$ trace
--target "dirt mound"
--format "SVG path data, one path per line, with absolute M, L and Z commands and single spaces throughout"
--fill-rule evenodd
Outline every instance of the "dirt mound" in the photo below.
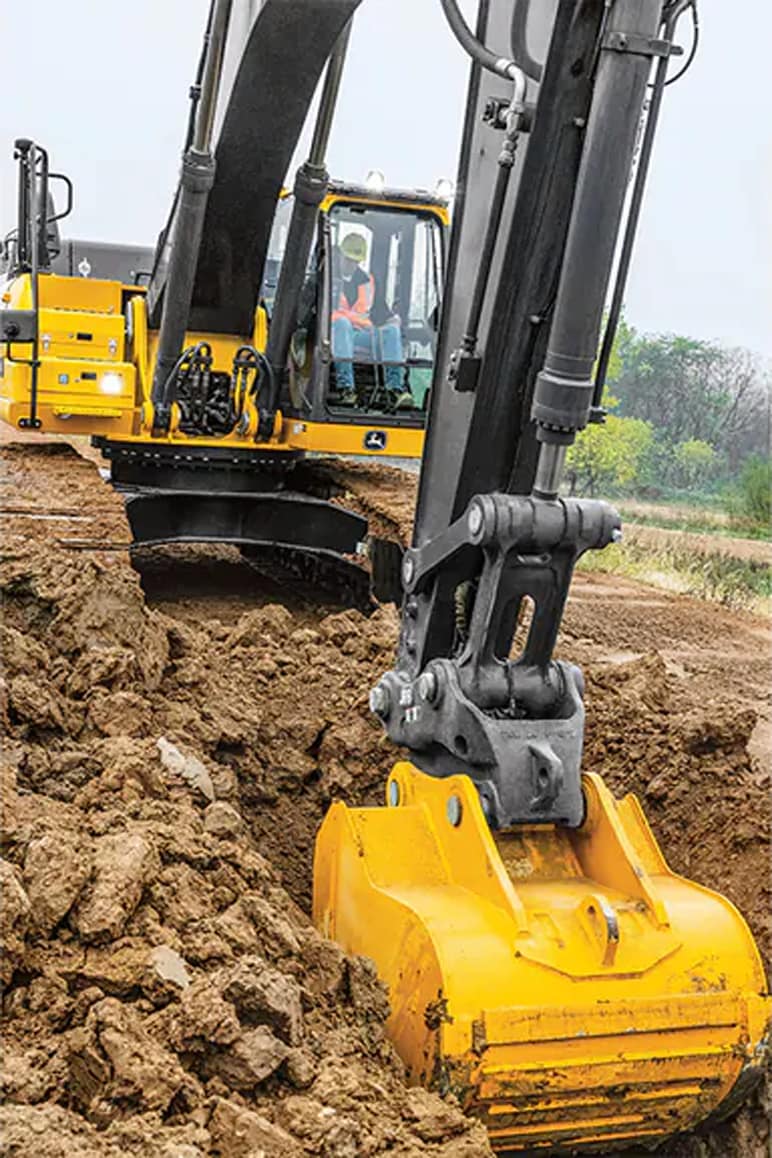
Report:
M 228 550 L 201 553 L 206 582 L 195 586 L 195 551 L 158 551 L 140 561 L 148 594 L 123 550 L 84 549 L 27 512 L 8 513 L 0 575 L 3 598 L 4 711 L 7 737 L 2 817 L 5 1053 L 2 1075 L 3 1155 L 253 1158 L 257 1155 L 482 1155 L 489 1152 L 484 1132 L 449 1101 L 405 1086 L 401 1065 L 384 1036 L 385 996 L 369 965 L 322 941 L 307 919 L 315 829 L 332 798 L 379 801 L 394 752 L 367 711 L 367 691 L 392 660 L 398 622 L 394 611 L 328 613 L 297 600 L 284 605 Z M 587 761 L 619 790 L 638 790 L 673 867 L 723 890 L 745 910 L 758 937 L 768 937 L 767 775 L 750 762 L 745 746 L 753 714 L 696 701 L 687 683 L 654 654 L 628 662 L 589 665 Z M 69 461 L 66 490 L 61 470 L 68 456 L 12 453 L 9 467 L 44 513 L 63 493 L 112 542 L 127 534 L 118 502 L 89 464 Z M 672 1143 L 665 1154 L 755 1157 L 764 1153 L 764 1117 L 758 1105 L 708 1139 Z

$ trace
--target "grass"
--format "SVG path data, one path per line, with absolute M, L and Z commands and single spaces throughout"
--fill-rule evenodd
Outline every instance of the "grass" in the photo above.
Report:
M 644 501 L 619 499 L 616 504 L 626 522 L 670 530 L 762 540 L 769 538 L 769 528 L 764 524 L 729 514 L 724 508 L 690 505 L 680 501 L 669 502 L 665 499 L 652 504 Z
M 696 553 L 689 544 L 653 548 L 640 543 L 630 542 L 609 546 L 604 551 L 587 552 L 579 562 L 578 570 L 622 575 L 715 602 L 729 608 L 764 612 L 769 610 L 769 601 L 772 596 L 772 573 L 766 564 L 750 560 L 741 560 L 719 553 Z

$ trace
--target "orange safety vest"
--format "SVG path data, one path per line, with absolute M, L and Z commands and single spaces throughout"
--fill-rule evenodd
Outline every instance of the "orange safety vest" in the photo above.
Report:
M 332 320 L 345 316 L 356 328 L 368 328 L 372 326 L 369 316 L 373 303 L 375 294 L 375 286 L 373 274 L 369 274 L 357 287 L 357 296 L 354 303 L 350 304 L 343 290 L 340 291 L 337 309 L 332 314 Z

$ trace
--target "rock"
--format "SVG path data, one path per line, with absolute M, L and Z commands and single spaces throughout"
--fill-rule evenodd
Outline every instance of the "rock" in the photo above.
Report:
M 422 1140 L 428 1143 L 440 1142 L 468 1131 L 473 1124 L 457 1106 L 445 1101 L 437 1095 L 419 1087 L 414 1087 L 406 1091 L 403 1117 L 412 1124 L 414 1130 Z
M 163 944 L 155 947 L 151 950 L 149 961 L 150 968 L 160 981 L 168 983 L 181 990 L 187 989 L 190 984 L 190 978 L 186 968 L 185 962 L 181 955 L 167 945 Z
M 284 1071 L 289 1082 L 295 1089 L 306 1089 L 312 1084 L 316 1076 L 317 1070 L 315 1059 L 308 1049 L 301 1048 L 295 1048 L 290 1050 L 285 1063 Z
M 287 1044 L 298 1045 L 304 1035 L 300 987 L 295 979 L 268 965 L 260 957 L 248 957 L 241 960 L 229 976 L 222 990 L 224 997 L 234 1005 L 241 1020 L 248 1023 L 268 1024 Z
M 19 802 L 17 788 L 17 774 L 15 769 L 3 759 L 0 763 L 0 843 L 5 844 L 13 841 L 17 838 Z
M 245 647 L 264 647 L 267 637 L 286 638 L 293 621 L 291 613 L 284 607 L 278 604 L 269 604 L 262 608 L 243 614 L 236 625 L 227 637 L 228 648 Z
M 264 951 L 268 955 L 274 957 L 290 956 L 300 952 L 300 941 L 289 921 L 263 897 L 256 893 L 247 893 L 238 902 L 253 923 Z
M 20 675 L 10 680 L 8 688 L 10 719 L 40 728 L 61 729 L 65 726 L 62 697 L 54 689 L 26 675 Z
M 231 805 L 223 801 L 215 801 L 208 806 L 204 814 L 204 829 L 212 835 L 219 838 L 230 839 L 237 837 L 243 829 L 244 823 L 240 813 Z
M 349 610 L 325 616 L 318 627 L 324 637 L 334 644 L 339 645 L 352 636 L 360 636 L 362 629 L 362 614 L 353 610 Z
M 183 993 L 179 1005 L 174 1007 L 172 1021 L 169 1031 L 169 1040 L 175 1049 L 186 1052 L 208 1052 L 214 1047 L 227 1047 L 232 1045 L 240 1038 L 242 1031 L 233 1006 L 224 1000 L 220 992 L 208 979 L 204 978 L 196 981 Z
M 67 695 L 78 697 L 83 696 L 99 684 L 109 688 L 117 683 L 121 686 L 128 684 L 136 677 L 138 671 L 134 652 L 127 648 L 110 646 L 90 648 L 80 655 L 67 682 Z
M 73 922 L 84 941 L 93 942 L 115 938 L 120 935 L 139 902 L 145 887 L 159 871 L 160 862 L 154 847 L 139 833 L 131 831 L 100 837 L 96 842 L 94 861 L 94 877 L 74 911 Z
M 67 984 L 64 978 L 55 974 L 35 977 L 29 984 L 27 995 L 27 1006 L 30 1013 L 38 1015 L 54 1030 L 58 1030 L 64 1026 L 68 1020 L 71 1009 L 71 1001 Z
M 46 648 L 29 634 L 24 634 L 12 627 L 0 625 L 0 653 L 2 657 L 2 665 L 6 676 L 10 678 L 17 675 L 28 675 L 32 672 L 48 669 L 50 663 L 50 656 Z
M 212 1075 L 220 1077 L 230 1088 L 247 1093 L 272 1074 L 285 1060 L 289 1052 L 288 1047 L 265 1026 L 260 1026 L 242 1035 L 226 1052 L 213 1054 L 205 1060 L 205 1070 Z
M 354 1116 L 336 1116 L 332 1119 L 320 1152 L 323 1158 L 360 1158 L 362 1152 L 360 1127 Z
M 379 978 L 374 963 L 368 957 L 347 957 L 346 964 L 346 981 L 351 1005 L 360 1015 L 378 1022 L 386 1020 L 391 1012 L 386 987 Z
M 114 1118 L 117 1106 L 122 1103 L 130 1114 L 136 1113 L 138 1107 L 163 1113 L 167 1111 L 173 1099 L 192 1082 L 175 1057 L 148 1034 L 134 1010 L 114 998 L 107 998 L 91 1007 L 84 1029 L 74 1031 L 69 1040 L 69 1091 L 85 1109 L 100 1114 L 100 1104 L 112 1102 L 107 1113 Z
M 126 691 L 107 692 L 102 688 L 97 688 L 90 698 L 88 711 L 90 722 L 105 736 L 138 736 L 145 735 L 150 727 L 151 715 L 151 704 L 137 693 Z
M 57 833 L 47 832 L 30 842 L 26 850 L 24 865 L 24 881 L 31 907 L 32 922 L 41 932 L 50 933 L 67 914 L 79 896 L 91 873 L 91 850 L 88 844 L 74 832 L 60 829 Z
M 77 968 L 76 975 L 78 982 L 97 987 L 102 991 L 113 996 L 128 996 L 135 990 L 141 987 L 148 967 L 148 952 L 146 944 L 139 940 L 132 939 L 129 943 L 122 941 L 118 946 L 112 945 L 90 947 L 86 950 L 85 959 Z
M 180 930 L 185 929 L 194 922 L 210 916 L 214 910 L 213 888 L 206 876 L 185 863 L 166 863 L 149 890 L 150 899 L 165 924 Z M 162 848 L 162 855 L 167 859 L 167 850 Z
M 325 940 L 313 929 L 304 948 L 303 956 L 306 975 L 306 984 L 311 993 L 318 997 L 337 997 L 343 988 L 346 975 L 346 958 L 341 948 L 333 942 Z
M 30 915 L 30 903 L 21 881 L 21 876 L 18 869 L 5 860 L 0 860 L 0 893 L 2 900 L 0 907 L 0 940 L 3 950 L 0 960 L 0 981 L 4 987 L 9 983 L 17 966 L 24 960 L 25 936 L 28 927 Z
M 222 764 L 215 764 L 210 773 L 214 794 L 216 800 L 233 800 L 238 798 L 239 791 L 238 776 L 232 768 Z
M 80 1115 L 56 1105 L 35 1106 L 7 1105 L 0 1108 L 0 1132 L 2 1139 L 1 1155 L 5 1158 L 29 1158 L 34 1155 L 44 1158 L 121 1158 L 125 1151 L 101 1137 Z
M 122 735 L 104 737 L 94 746 L 103 767 L 102 781 L 105 787 L 119 792 L 127 783 L 134 782 L 144 795 L 160 797 L 168 796 L 168 784 L 153 744 L 147 740 Z
M 279 1114 L 284 1124 L 292 1134 L 302 1139 L 308 1152 L 316 1154 L 321 1153 L 323 1137 L 332 1129 L 336 1122 L 337 1112 L 333 1107 L 327 1106 L 314 1097 L 297 1095 L 291 1095 L 280 1102 Z
M 12 1102 L 28 1105 L 36 1104 L 56 1095 L 57 1090 L 63 1088 L 67 1076 L 66 1066 L 55 1053 L 52 1058 L 48 1049 L 34 1045 L 22 1050 L 4 1040 L 0 1061 L 0 1103 Z M 0 1154 L 5 1156 L 6 1152 L 3 1146 L 4 1134 L 0 1122 Z
M 283 1130 L 255 1112 L 223 1098 L 217 1098 L 213 1112 L 208 1124 L 215 1152 L 228 1155 L 228 1158 L 255 1158 L 259 1155 L 272 1158 L 294 1158 L 304 1153 L 297 1142 Z
M 156 741 L 162 763 L 169 773 L 184 780 L 192 790 L 197 791 L 209 801 L 213 801 L 215 797 L 212 781 L 208 771 L 201 761 L 196 756 L 186 756 L 172 743 L 162 736 Z
M 254 953 L 260 948 L 255 929 L 245 910 L 242 899 L 234 903 L 216 917 L 213 923 L 216 931 L 226 942 L 233 951 L 241 953 Z

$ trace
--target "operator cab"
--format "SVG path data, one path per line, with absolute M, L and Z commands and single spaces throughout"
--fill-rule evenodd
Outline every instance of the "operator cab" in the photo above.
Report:
M 319 218 L 316 246 L 312 252 L 290 353 L 290 369 L 285 406 L 311 421 L 423 428 L 427 414 L 442 293 L 447 205 L 429 194 L 388 190 L 377 194 L 368 188 L 333 183 Z M 270 315 L 275 295 L 292 207 L 292 196 L 287 194 L 278 207 L 263 278 L 263 300 Z

